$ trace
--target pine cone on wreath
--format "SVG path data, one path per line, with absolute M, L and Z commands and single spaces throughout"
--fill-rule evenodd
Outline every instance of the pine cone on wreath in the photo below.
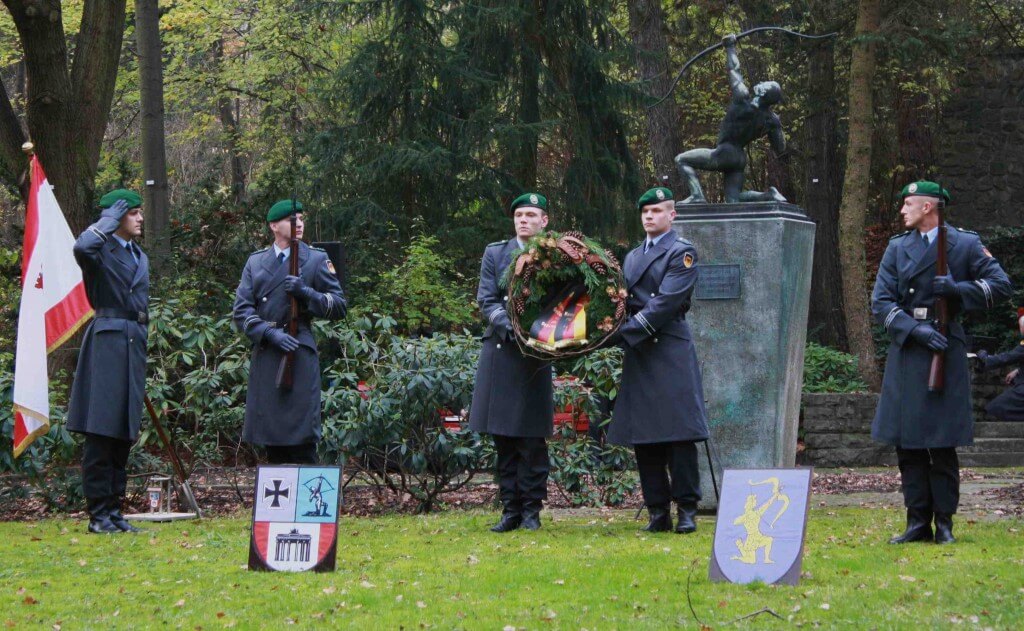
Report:
M 525 310 L 525 301 L 519 296 L 515 296 L 512 301 L 512 305 L 514 310 L 517 315 L 522 315 Z
M 616 303 L 616 311 L 615 316 L 616 320 L 621 320 L 625 314 L 626 305 L 624 301 L 620 301 Z

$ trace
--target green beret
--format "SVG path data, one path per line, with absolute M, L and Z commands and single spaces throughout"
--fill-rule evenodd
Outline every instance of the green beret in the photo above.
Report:
M 933 197 L 937 198 L 942 197 L 948 202 L 950 201 L 950 195 L 946 189 L 941 189 L 938 184 L 930 181 L 923 181 L 923 180 L 908 184 L 902 190 L 901 195 L 901 199 L 914 195 Z
M 642 210 L 644 206 L 659 203 L 673 199 L 673 193 L 669 188 L 663 187 L 656 187 L 648 190 L 640 197 L 637 203 L 637 209 Z
M 116 189 L 107 193 L 100 198 L 99 205 L 103 209 L 111 207 L 114 203 L 120 200 L 124 200 L 128 205 L 129 209 L 142 207 L 142 199 L 138 193 L 125 189 Z
M 266 219 L 269 222 L 274 222 L 293 215 L 293 207 L 295 213 L 303 212 L 303 206 L 301 202 L 290 200 L 292 199 L 285 199 L 279 201 L 272 205 L 267 214 Z
M 547 198 L 539 193 L 526 193 L 513 200 L 510 206 L 509 212 L 512 213 L 518 208 L 524 206 L 529 206 L 538 208 L 547 213 Z

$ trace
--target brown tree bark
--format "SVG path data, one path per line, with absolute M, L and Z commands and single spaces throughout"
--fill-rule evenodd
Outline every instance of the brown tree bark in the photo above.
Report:
M 239 147 L 240 125 L 239 116 L 236 112 L 238 100 L 225 91 L 218 96 L 217 102 L 218 112 L 224 135 L 225 148 L 229 157 L 229 167 L 231 182 L 232 199 L 234 203 L 241 205 L 246 203 L 246 181 L 245 158 Z M 213 55 L 214 62 L 219 64 L 223 57 L 225 41 L 223 36 L 214 44 Z
M 147 248 L 157 274 L 164 269 L 170 255 L 168 190 L 165 145 L 165 126 L 161 43 L 159 27 L 159 10 L 157 0 L 136 0 L 136 25 L 135 34 L 139 58 L 142 159 L 144 186 L 144 204 L 146 219 L 144 225 Z
M 668 91 L 672 78 L 667 41 L 665 34 L 665 19 L 660 0 L 630 0 L 628 4 L 629 30 L 636 53 L 640 77 L 652 102 Z M 683 197 L 686 187 L 674 163 L 674 157 L 683 151 L 680 127 L 681 111 L 673 96 L 653 108 L 646 109 L 646 131 L 653 158 L 654 176 L 659 179 L 663 176 L 669 176 L 669 186 Z
M 29 136 L 73 232 L 83 231 L 91 219 L 94 181 L 112 99 L 124 30 L 125 0 L 86 0 L 80 30 L 75 42 L 75 54 L 70 66 L 59 0 L 1 0 L 9 11 L 18 32 L 24 58 L 27 78 L 26 119 Z M 10 155 L 11 147 L 4 147 L 3 155 Z
M 540 121 L 540 73 L 542 52 L 540 45 L 540 18 L 535 0 L 525 0 L 522 4 L 524 11 L 521 27 L 522 31 L 517 52 L 518 73 L 516 84 L 518 99 L 516 122 L 521 125 L 537 125 Z M 502 167 L 513 179 L 520 190 L 532 190 L 537 182 L 539 132 L 526 128 L 520 135 L 510 140 L 503 149 Z
M 841 167 L 838 153 L 837 106 L 835 95 L 834 41 L 828 39 L 825 43 L 815 42 L 808 46 L 808 67 L 807 84 L 809 112 L 803 126 L 805 161 L 804 206 L 809 216 L 817 222 L 811 289 L 809 328 L 813 333 L 813 338 L 823 344 L 845 350 L 849 348 L 844 314 L 839 242 L 839 209 L 841 201 Z
M 869 287 L 865 269 L 864 232 L 867 208 L 866 197 L 870 182 L 873 123 L 873 83 L 876 67 L 876 37 L 880 23 L 880 0 L 859 0 L 849 81 L 849 134 L 844 186 L 839 214 L 840 222 L 839 242 L 842 272 L 843 299 L 849 344 L 859 361 L 858 366 L 861 378 L 876 391 L 881 384 L 875 360 L 870 321 Z
M 4 85 L 0 81 L 0 163 L 5 171 L 11 176 L 21 190 L 27 187 L 27 175 L 28 162 L 20 150 L 21 146 L 27 139 L 20 121 L 15 112 Z M 22 196 L 27 195 L 27 190 L 22 190 Z

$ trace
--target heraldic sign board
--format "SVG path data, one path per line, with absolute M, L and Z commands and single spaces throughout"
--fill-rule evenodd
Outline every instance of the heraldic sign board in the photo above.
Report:
M 341 467 L 313 466 L 273 466 L 258 466 L 254 494 L 254 507 L 248 566 L 251 570 L 274 571 L 334 571 L 336 560 L 338 507 L 341 499 Z
M 718 582 L 747 583 L 758 581 L 768 584 L 779 583 L 796 585 L 800 576 L 811 485 L 812 468 L 789 468 L 785 469 L 728 469 L 724 471 L 709 573 L 710 580 Z

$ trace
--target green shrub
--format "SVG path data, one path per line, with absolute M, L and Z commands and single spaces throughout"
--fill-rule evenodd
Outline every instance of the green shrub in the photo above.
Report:
M 840 393 L 864 391 L 868 390 L 867 386 L 859 377 L 857 369 L 857 358 L 841 351 L 814 343 L 808 343 L 805 350 L 804 363 L 803 391 L 813 393 Z

